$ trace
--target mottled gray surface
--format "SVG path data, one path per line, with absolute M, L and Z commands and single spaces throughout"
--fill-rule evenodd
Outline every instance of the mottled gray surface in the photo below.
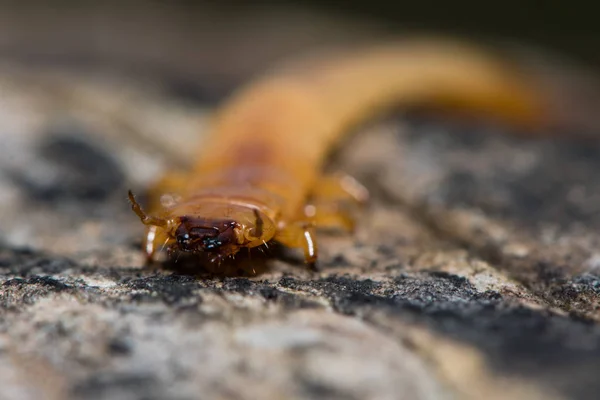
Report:
M 297 254 L 272 248 L 272 258 L 256 254 L 239 269 L 217 277 L 184 260 L 155 270 L 144 267 L 140 248 L 142 228 L 128 207 L 125 191 L 130 187 L 140 194 L 167 166 L 182 166 L 193 156 L 206 125 L 207 106 L 163 81 L 102 70 L 76 70 L 48 65 L 29 66 L 6 59 L 0 66 L 0 348 L 0 399 L 193 399 L 197 398 L 448 399 L 597 398 L 600 361 L 599 293 L 600 289 L 599 208 L 600 143 L 568 137 L 536 139 L 510 135 L 500 127 L 413 115 L 393 118 L 364 128 L 342 146 L 330 168 L 351 173 L 369 186 L 374 199 L 359 217 L 356 236 L 321 236 L 322 271 L 308 273 Z

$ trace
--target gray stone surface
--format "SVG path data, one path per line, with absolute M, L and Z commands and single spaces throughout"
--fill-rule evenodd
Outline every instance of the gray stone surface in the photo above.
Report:
M 359 217 L 356 235 L 321 236 L 322 271 L 306 272 L 297 254 L 275 248 L 266 256 L 257 254 L 234 269 L 216 275 L 184 260 L 156 269 L 144 268 L 140 248 L 142 228 L 126 204 L 127 188 L 141 192 L 168 166 L 183 166 L 201 142 L 208 107 L 160 81 L 105 72 L 4 62 L 0 71 L 0 399 L 256 399 L 306 398 L 339 399 L 500 399 L 597 398 L 600 361 L 599 291 L 600 286 L 599 199 L 600 142 L 568 137 L 538 139 L 509 135 L 506 128 L 416 115 L 397 117 L 363 128 L 339 149 L 329 168 L 349 172 L 368 185 L 374 200 Z

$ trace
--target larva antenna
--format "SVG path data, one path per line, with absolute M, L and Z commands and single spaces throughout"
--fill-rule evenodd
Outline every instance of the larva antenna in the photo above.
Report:
M 128 198 L 131 204 L 131 208 L 140 219 L 143 224 L 148 225 L 152 225 L 162 227 L 164 228 L 168 225 L 166 220 L 150 216 L 145 213 L 138 202 L 136 200 L 131 190 L 128 190 Z

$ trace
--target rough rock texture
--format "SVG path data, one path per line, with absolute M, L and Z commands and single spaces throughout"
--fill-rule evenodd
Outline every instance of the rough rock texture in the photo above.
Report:
M 297 254 L 273 247 L 271 257 L 257 254 L 226 274 L 214 275 L 185 260 L 159 269 L 144 268 L 140 246 L 142 228 L 125 201 L 128 187 L 140 192 L 168 165 L 181 166 L 194 152 L 204 128 L 206 108 L 157 81 L 125 79 L 114 73 L 78 73 L 48 67 L 34 68 L 4 63 L 0 69 L 0 385 L 0 399 L 180 399 L 211 398 L 270 399 L 293 398 L 330 399 L 502 399 L 595 398 L 600 388 L 596 374 L 600 364 L 600 259 L 598 231 L 600 227 L 600 142 L 566 138 L 539 139 L 506 135 L 506 128 L 413 115 L 394 118 L 364 128 L 338 150 L 330 169 L 347 171 L 368 184 L 374 200 L 359 217 L 357 235 L 322 236 L 322 272 L 306 272 Z

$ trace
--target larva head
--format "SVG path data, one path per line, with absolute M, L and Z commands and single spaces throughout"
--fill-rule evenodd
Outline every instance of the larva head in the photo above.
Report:
M 169 238 L 168 244 L 170 251 L 178 251 L 195 253 L 206 252 L 224 256 L 235 254 L 241 247 L 253 247 L 258 246 L 270 240 L 275 235 L 275 225 L 268 217 L 254 207 L 221 203 L 194 201 L 194 202 L 174 204 L 171 208 L 165 210 L 168 216 L 164 218 L 158 218 L 147 215 L 141 208 L 131 193 L 129 197 L 134 211 L 145 225 L 154 225 L 162 228 Z
M 220 252 L 226 249 L 233 249 L 238 243 L 236 231 L 238 224 L 232 220 L 212 220 L 190 216 L 180 216 L 179 223 L 172 233 L 172 236 L 175 240 L 172 245 L 173 248 L 184 252 Z
M 264 243 L 272 238 L 275 231 L 273 222 L 255 208 L 236 206 L 237 207 L 227 206 L 227 214 L 218 212 L 214 205 L 207 205 L 201 213 L 187 213 L 179 217 L 179 224 L 173 232 L 174 241 L 172 246 L 177 250 L 187 252 L 203 252 L 216 253 L 223 256 L 234 254 L 242 247 L 254 247 Z M 215 217 L 209 217 L 205 215 L 212 215 Z

